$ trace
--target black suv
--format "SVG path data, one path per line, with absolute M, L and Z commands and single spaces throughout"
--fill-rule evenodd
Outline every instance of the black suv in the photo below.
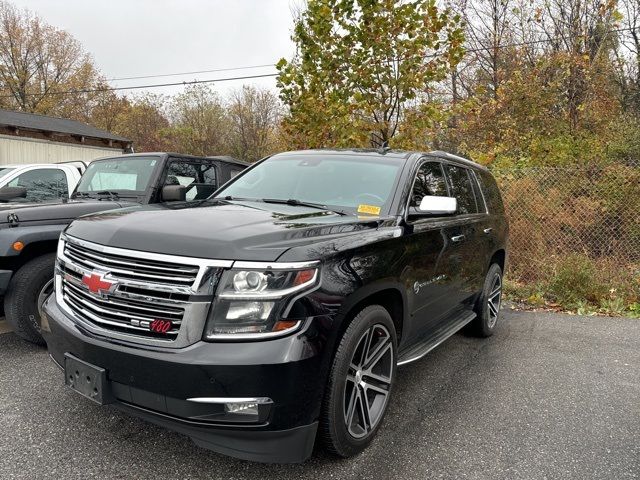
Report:
M 330 451 L 344 457 L 365 449 L 379 428 L 392 394 L 397 366 L 417 360 L 468 323 L 482 337 L 493 334 L 499 315 L 508 228 L 497 184 L 487 169 L 471 161 L 441 152 L 413 153 L 384 150 L 326 150 L 283 153 L 265 159 L 244 171 L 207 200 L 148 206 L 93 215 L 74 221 L 62 235 L 58 250 L 54 296 L 45 303 L 42 329 L 52 358 L 64 371 L 67 385 L 97 403 L 114 405 L 133 414 L 188 435 L 200 446 L 237 457 L 264 462 L 299 462 L 310 456 L 318 430 Z

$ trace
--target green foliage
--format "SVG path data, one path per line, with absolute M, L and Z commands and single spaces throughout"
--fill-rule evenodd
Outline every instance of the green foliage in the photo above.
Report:
M 537 308 L 549 308 L 573 311 L 581 315 L 589 315 L 602 314 L 606 315 L 640 317 L 640 271 L 631 274 L 623 270 L 614 262 L 591 259 L 583 254 L 572 253 L 561 257 L 545 257 L 545 268 L 541 269 L 531 264 L 531 269 L 539 269 L 536 276 L 526 281 L 520 281 L 507 277 L 504 284 L 506 298 Z
M 214 152 L 221 152 L 225 145 L 225 136 L 229 126 L 222 100 L 210 87 L 202 85 L 197 85 L 188 88 L 181 94 L 174 97 L 169 107 L 170 108 L 172 125 L 168 133 L 173 139 L 178 151 L 198 155 L 210 155 Z
M 462 56 L 463 33 L 459 17 L 447 9 L 438 9 L 435 0 L 400 1 L 396 0 L 310 0 L 306 9 L 297 20 L 292 38 L 298 49 L 293 61 L 280 60 L 278 82 L 281 99 L 291 109 L 284 126 L 292 145 L 299 147 L 344 146 L 367 146 L 370 133 L 374 132 L 385 142 L 395 137 L 405 112 L 433 83 L 443 79 Z M 423 121 L 429 122 L 428 114 Z
M 582 301 L 596 302 L 606 294 L 607 290 L 606 285 L 601 284 L 597 281 L 596 272 L 596 267 L 590 259 L 580 254 L 570 254 L 559 260 L 555 267 L 555 271 L 548 285 L 547 293 L 556 301 L 564 305 L 575 306 Z

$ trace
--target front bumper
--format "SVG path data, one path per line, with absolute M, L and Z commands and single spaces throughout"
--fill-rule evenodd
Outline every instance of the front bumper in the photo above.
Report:
M 52 296 L 44 305 L 45 314 L 42 332 L 53 360 L 63 366 L 65 353 L 106 370 L 108 382 L 117 407 L 144 419 L 187 435 L 197 444 L 209 449 L 236 457 L 256 461 L 282 463 L 303 461 L 310 456 L 314 442 L 330 355 L 323 354 L 328 350 L 323 330 L 333 322 L 330 317 L 314 317 L 302 331 L 290 336 L 263 342 L 221 343 L 198 342 L 182 349 L 143 348 L 96 336 L 83 330 L 60 309 Z M 225 413 L 223 405 L 197 403 L 186 399 L 203 398 L 228 398 L 267 397 L 274 402 L 261 410 L 259 420 L 251 423 Z

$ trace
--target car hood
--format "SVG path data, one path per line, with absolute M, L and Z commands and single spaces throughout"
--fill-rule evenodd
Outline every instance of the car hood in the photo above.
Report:
M 88 199 L 86 200 L 70 200 L 66 202 L 59 201 L 45 202 L 40 203 L 0 204 L 0 224 L 8 222 L 11 217 L 15 223 L 16 216 L 18 224 L 29 223 L 49 223 L 68 222 L 82 215 L 120 208 L 133 204 L 126 202 L 118 202 L 106 200 L 100 200 Z
M 375 231 L 383 220 L 378 217 L 358 217 L 351 215 L 341 215 L 308 207 L 267 204 L 258 202 L 236 203 L 209 201 L 196 203 L 162 204 L 118 210 L 80 218 L 72 223 L 67 230 L 68 235 L 100 244 L 128 249 L 175 255 L 214 259 L 261 261 L 276 261 L 288 248 L 316 243 L 320 237 L 324 240 L 358 234 L 367 231 Z

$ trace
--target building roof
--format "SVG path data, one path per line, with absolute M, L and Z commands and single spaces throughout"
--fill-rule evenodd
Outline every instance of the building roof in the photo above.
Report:
M 0 125 L 3 126 L 47 132 L 58 133 L 122 142 L 130 143 L 129 139 L 113 134 L 105 130 L 99 129 L 79 121 L 37 114 L 15 111 L 0 109 Z

